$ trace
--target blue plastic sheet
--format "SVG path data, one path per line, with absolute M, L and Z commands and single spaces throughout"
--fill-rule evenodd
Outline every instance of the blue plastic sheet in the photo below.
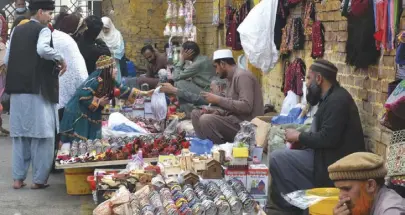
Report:
M 190 151 L 198 155 L 202 155 L 206 153 L 208 154 L 211 153 L 211 150 L 213 146 L 213 142 L 212 141 L 207 139 L 203 140 L 198 138 L 194 138 L 191 140 L 191 144 Z
M 298 118 L 300 115 L 302 111 L 302 109 L 300 108 L 295 108 L 291 109 L 288 115 L 289 116 L 277 116 L 273 117 L 271 122 L 273 125 L 292 124 L 303 124 L 307 117 Z

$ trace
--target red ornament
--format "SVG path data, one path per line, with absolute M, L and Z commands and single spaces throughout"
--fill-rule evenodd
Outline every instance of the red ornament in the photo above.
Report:
M 121 93 L 120 94 L 120 89 L 118 88 L 114 88 L 113 93 L 114 97 L 119 97 Z
M 190 143 L 187 141 L 185 141 L 181 143 L 183 148 L 188 149 L 190 147 Z

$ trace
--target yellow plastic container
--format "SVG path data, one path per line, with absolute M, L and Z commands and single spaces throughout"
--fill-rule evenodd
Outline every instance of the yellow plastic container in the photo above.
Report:
M 336 205 L 339 201 L 339 190 L 336 188 L 317 188 L 306 191 L 307 195 L 312 195 L 329 197 L 315 204 L 309 208 L 309 214 L 312 215 L 333 215 L 333 210 Z
M 75 168 L 73 169 L 65 169 L 65 177 L 67 194 L 72 195 L 88 195 L 92 193 L 92 191 L 88 182 L 87 183 L 87 178 L 88 176 L 92 176 L 94 173 L 94 168 Z
M 236 147 L 232 149 L 234 150 L 233 151 L 232 153 L 233 157 L 238 158 L 247 158 L 249 155 L 249 149 L 246 147 Z

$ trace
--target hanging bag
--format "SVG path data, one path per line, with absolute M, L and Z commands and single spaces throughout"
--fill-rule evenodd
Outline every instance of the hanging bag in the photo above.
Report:
M 264 72 L 268 72 L 275 67 L 278 60 L 278 52 L 274 40 L 274 25 L 275 27 L 278 0 L 263 0 L 252 9 L 244 20 L 239 26 L 237 30 L 240 34 L 241 43 L 244 51 L 249 60 L 250 63 Z

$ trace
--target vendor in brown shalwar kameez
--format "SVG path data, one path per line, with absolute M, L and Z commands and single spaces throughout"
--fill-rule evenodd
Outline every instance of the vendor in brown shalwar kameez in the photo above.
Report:
M 220 115 L 216 114 L 203 114 L 201 110 L 194 110 L 191 115 L 193 125 L 197 136 L 202 139 L 210 139 L 216 144 L 224 143 L 233 140 L 240 127 L 239 123 L 246 120 L 249 121 L 256 117 L 264 114 L 264 108 L 261 87 L 257 79 L 251 72 L 238 68 L 233 58 L 231 50 L 219 50 L 214 52 L 214 65 L 217 75 L 222 79 L 228 79 L 228 86 L 225 92 L 225 98 L 211 93 L 203 92 L 202 95 L 208 103 L 218 106 L 225 110 L 225 114 Z

